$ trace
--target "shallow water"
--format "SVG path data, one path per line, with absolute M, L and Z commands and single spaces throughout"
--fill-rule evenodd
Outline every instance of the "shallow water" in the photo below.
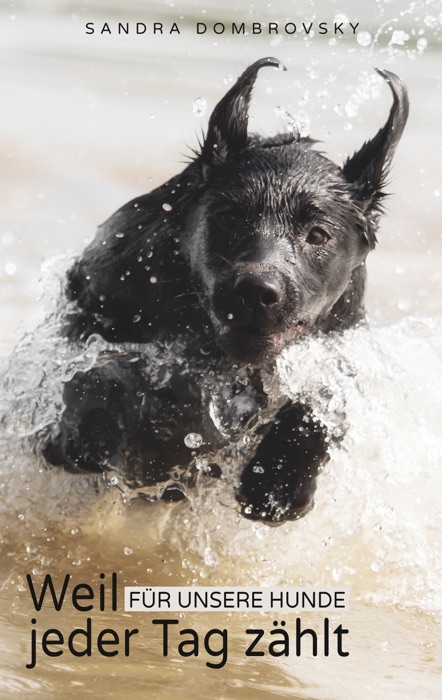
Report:
M 358 8 L 357 19 L 373 39 L 381 25 L 378 44 L 364 46 L 349 38 L 330 43 L 330 38 L 198 37 L 184 31 L 180 37 L 85 37 L 80 27 L 92 17 L 96 22 L 123 14 L 130 20 L 184 16 L 183 25 L 213 17 L 240 18 L 240 10 L 168 3 L 145 11 L 141 4 L 130 3 L 118 14 L 118 3 L 85 3 L 81 10 L 44 1 L 28 9 L 25 3 L 0 4 L 5 33 L 1 41 L 3 110 L 0 116 L 1 220 L 2 413 L 6 416 L 2 425 L 0 595 L 1 697 L 24 693 L 38 697 L 106 695 L 120 697 L 314 698 L 319 700 L 355 698 L 440 698 L 441 520 L 441 396 L 440 233 L 442 186 L 439 163 L 440 93 L 440 8 L 437 3 L 378 2 L 374 13 Z M 45 471 L 29 451 L 28 437 L 54 418 L 64 373 L 73 365 L 93 361 L 56 341 L 48 323 L 7 358 L 20 336 L 55 306 L 59 290 L 57 273 L 68 263 L 57 258 L 45 266 L 45 299 L 38 301 L 41 258 L 80 251 L 98 224 L 129 198 L 158 184 L 177 169 L 216 100 L 247 62 L 273 53 L 287 63 L 288 73 L 263 73 L 256 85 L 252 127 L 265 131 L 279 128 L 282 107 L 295 114 L 338 162 L 376 131 L 389 109 L 389 93 L 370 68 L 374 64 L 396 71 L 409 85 L 412 112 L 394 163 L 388 213 L 383 222 L 378 249 L 370 255 L 368 302 L 372 328 L 351 330 L 338 339 L 305 343 L 280 358 L 280 380 L 288 393 L 310 399 L 318 416 L 338 434 L 344 424 L 345 436 L 319 480 L 315 509 L 301 521 L 273 528 L 240 519 L 227 483 L 198 488 L 188 504 L 149 506 L 106 482 Z M 68 607 L 58 614 L 50 607 L 34 612 L 24 575 L 31 573 L 38 583 L 50 571 L 58 585 L 67 573 L 91 585 L 118 571 L 121 598 L 123 585 L 313 585 L 350 587 L 350 610 L 331 614 L 333 624 L 348 628 L 349 657 L 329 656 L 245 657 L 245 629 L 254 624 L 269 632 L 277 615 L 187 613 L 181 622 L 203 633 L 214 626 L 229 629 L 229 661 L 223 669 L 208 669 L 204 652 L 197 658 L 162 657 L 159 633 L 151 623 L 154 614 L 125 613 L 95 610 L 91 615 L 95 629 L 136 627 L 141 629 L 130 656 L 77 658 L 67 654 L 50 659 L 41 655 L 35 669 L 27 670 L 33 616 L 39 632 L 56 626 L 68 634 L 88 616 Z M 304 3 L 290 13 L 282 2 L 249 9 L 246 16 L 264 21 L 263 15 L 325 18 L 316 4 Z M 302 614 L 303 623 L 320 630 L 323 613 Z M 208 110 L 199 116 L 193 100 L 204 97 Z M 352 4 L 341 3 L 339 10 L 353 18 Z M 294 613 L 284 615 L 289 629 L 294 623 Z

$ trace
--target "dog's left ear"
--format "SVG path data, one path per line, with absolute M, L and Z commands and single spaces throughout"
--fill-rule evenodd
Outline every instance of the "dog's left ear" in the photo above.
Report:
M 393 95 L 393 104 L 387 122 L 379 131 L 374 138 L 365 143 L 359 151 L 346 161 L 343 167 L 343 172 L 348 182 L 354 184 L 357 195 L 363 203 L 366 211 L 376 206 L 384 195 L 383 190 L 395 150 L 403 132 L 408 117 L 409 105 L 407 91 L 401 80 L 394 74 L 386 70 L 376 69 L 379 74 L 385 79 L 389 86 Z
M 278 59 L 267 57 L 257 61 L 247 68 L 234 85 L 215 107 L 210 117 L 207 134 L 202 147 L 200 155 L 203 169 L 203 175 L 206 179 L 208 168 L 212 165 L 223 161 L 232 154 L 240 152 L 248 145 L 248 110 L 253 86 L 259 70 L 265 66 L 272 66 L 279 69 L 286 70 Z

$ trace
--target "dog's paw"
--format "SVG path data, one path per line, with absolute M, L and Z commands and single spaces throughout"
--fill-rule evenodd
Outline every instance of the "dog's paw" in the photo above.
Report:
M 298 481 L 294 481 L 297 467 L 281 464 L 264 467 L 256 457 L 245 469 L 241 479 L 241 485 L 237 498 L 241 506 L 241 513 L 249 519 L 262 520 L 270 524 L 278 524 L 287 520 L 294 520 L 302 518 L 313 508 L 316 485 L 316 478 L 306 475 Z
M 276 524 L 288 520 L 294 520 L 303 517 L 312 509 L 317 476 L 322 466 L 328 459 L 326 433 L 325 427 L 313 419 L 308 408 L 300 404 L 287 403 L 279 412 L 273 424 L 259 445 L 255 454 L 243 471 L 237 496 L 244 516 Z

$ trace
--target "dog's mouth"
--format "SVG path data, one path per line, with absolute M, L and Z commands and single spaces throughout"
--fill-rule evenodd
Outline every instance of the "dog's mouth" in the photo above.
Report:
M 289 342 L 295 340 L 303 334 L 307 329 L 307 323 L 303 321 L 297 321 L 294 325 L 283 331 L 279 331 L 274 333 L 269 333 L 267 330 L 251 324 L 245 324 L 226 328 L 221 334 L 219 340 L 221 346 L 233 359 L 252 364 L 258 365 L 274 358 L 283 348 Z
M 231 328 L 230 332 L 242 335 L 255 337 L 277 342 L 286 338 L 290 338 L 294 335 L 303 331 L 307 324 L 303 321 L 299 321 L 287 330 L 274 333 L 268 333 L 253 325 L 242 325 Z

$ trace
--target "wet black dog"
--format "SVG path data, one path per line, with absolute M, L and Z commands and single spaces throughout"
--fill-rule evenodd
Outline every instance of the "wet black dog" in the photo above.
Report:
M 102 353 L 92 370 L 77 373 L 64 389 L 64 416 L 43 450 L 48 461 L 74 471 L 118 470 L 130 486 L 159 486 L 156 494 L 165 498 L 182 497 L 194 482 L 197 471 L 231 480 L 245 516 L 275 522 L 300 517 L 311 508 L 317 475 L 328 454 L 325 429 L 314 420 L 308 408 L 281 396 L 274 398 L 264 387 L 279 353 L 288 344 L 300 342 L 308 334 L 345 330 L 364 317 L 365 257 L 374 246 L 388 168 L 408 117 L 408 100 L 404 86 L 394 73 L 378 70 L 393 92 L 393 105 L 385 126 L 340 168 L 311 148 L 313 141 L 290 132 L 269 139 L 248 134 L 248 107 L 257 71 L 264 66 L 282 67 L 276 59 L 266 57 L 250 66 L 216 106 L 210 118 L 207 135 L 198 153 L 186 170 L 150 194 L 135 199 L 114 214 L 99 230 L 95 239 L 69 272 L 67 294 L 73 305 L 69 313 L 66 332 L 72 340 L 81 342 L 98 333 L 108 342 L 145 344 Z

